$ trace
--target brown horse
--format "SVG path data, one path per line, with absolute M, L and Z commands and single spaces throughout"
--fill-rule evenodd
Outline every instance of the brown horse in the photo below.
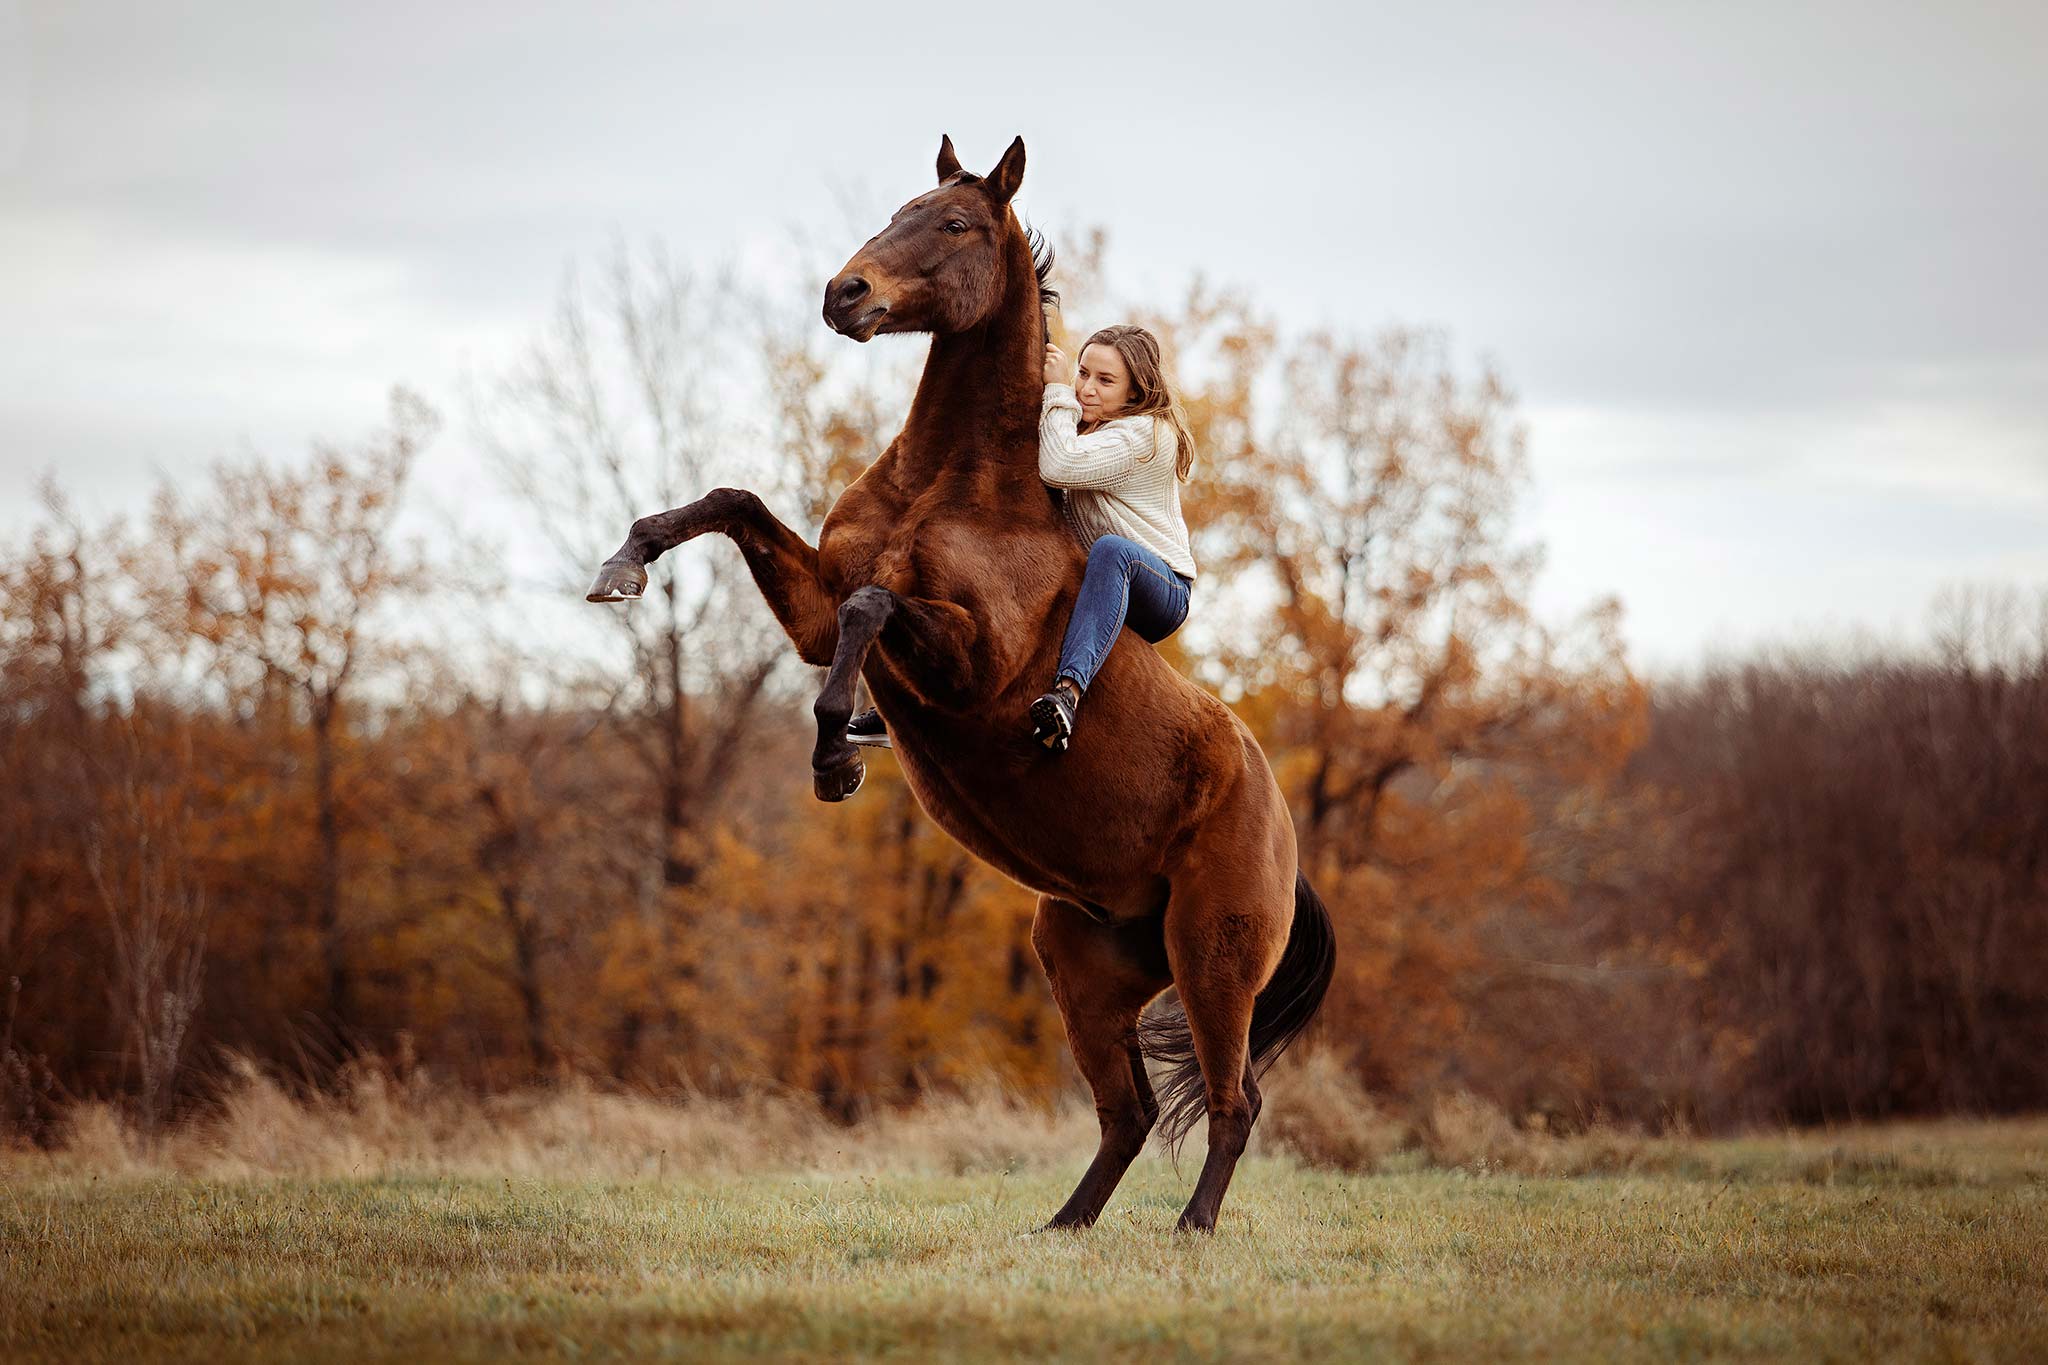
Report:
M 986 177 L 963 172 L 948 138 L 938 153 L 938 188 L 906 203 L 825 288 L 824 321 L 861 343 L 882 332 L 932 333 L 929 357 L 903 431 L 833 505 L 815 551 L 749 492 L 722 488 L 685 507 L 641 519 L 596 577 L 589 600 L 617 602 L 644 592 L 647 562 L 707 531 L 729 535 L 803 660 L 830 668 L 815 707 L 814 787 L 821 800 L 845 800 L 863 779 L 862 756 L 846 737 L 857 675 L 866 679 L 912 791 L 931 818 L 974 853 L 1040 894 L 1031 936 L 1102 1123 L 1098 1154 L 1050 1227 L 1091 1225 L 1160 1116 L 1173 1142 L 1206 1112 L 1208 1153 L 1180 1227 L 1209 1231 L 1260 1107 L 1257 1076 L 1308 1023 L 1331 980 L 1335 950 L 1328 913 L 1297 870 L 1296 838 L 1286 804 L 1256 740 L 1227 707 L 1173 671 L 1148 644 L 1126 631 L 1087 692 L 1085 733 L 1066 755 L 1050 755 L 1030 734 L 1028 702 L 1049 684 L 1086 561 L 1037 472 L 1045 287 L 1051 263 L 1010 207 L 1026 163 L 1021 137 Z M 1163 1064 L 1163 1110 L 1146 1075 L 1145 1056 Z M 1171 985 L 1179 1004 L 1139 1015 Z

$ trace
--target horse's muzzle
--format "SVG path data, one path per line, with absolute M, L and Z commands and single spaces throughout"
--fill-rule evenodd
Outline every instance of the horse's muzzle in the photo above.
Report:
M 863 342 L 874 336 L 889 311 L 888 303 L 876 299 L 869 281 L 857 274 L 845 273 L 832 280 L 826 288 L 823 311 L 824 321 L 837 332 Z

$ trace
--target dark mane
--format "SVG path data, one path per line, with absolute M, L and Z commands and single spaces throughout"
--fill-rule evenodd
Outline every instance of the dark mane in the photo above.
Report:
M 1050 287 L 1049 282 L 1055 263 L 1055 255 L 1047 239 L 1035 228 L 1026 223 L 1024 230 L 1038 286 L 1041 305 L 1041 342 L 1049 342 L 1051 338 L 1051 312 L 1060 306 L 1059 292 Z
M 1027 224 L 1024 229 L 1038 283 L 1042 308 L 1058 308 L 1061 295 L 1048 284 L 1055 264 L 1054 252 L 1046 238 L 1035 228 Z

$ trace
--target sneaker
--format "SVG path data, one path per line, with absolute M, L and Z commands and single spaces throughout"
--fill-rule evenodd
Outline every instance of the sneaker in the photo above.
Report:
M 1030 708 L 1034 737 L 1046 748 L 1056 753 L 1065 752 L 1069 747 L 1073 733 L 1080 695 L 1069 680 L 1062 679 L 1050 691 L 1033 701 Z
M 855 745 L 871 747 L 893 748 L 892 744 L 878 710 L 871 708 L 850 719 L 845 733 L 849 741 Z

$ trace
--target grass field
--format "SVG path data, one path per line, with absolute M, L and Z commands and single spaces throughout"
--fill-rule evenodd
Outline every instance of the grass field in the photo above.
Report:
M 1245 1163 L 1213 1239 L 1171 1233 L 1197 1164 L 1144 1157 L 1093 1231 L 1020 1237 L 1059 1203 L 1083 1158 L 1019 1171 L 677 1174 L 630 1178 L 400 1174 L 371 1178 L 112 1174 L 23 1157 L 0 1165 L 0 1356 L 10 1360 L 555 1358 L 1000 1359 L 1022 1355 L 1101 1359 L 2048 1359 L 2048 1121 L 1910 1126 L 1780 1138 L 1643 1144 L 1620 1171 L 1560 1178 L 1389 1163 L 1370 1176 L 1313 1171 L 1273 1156 Z

